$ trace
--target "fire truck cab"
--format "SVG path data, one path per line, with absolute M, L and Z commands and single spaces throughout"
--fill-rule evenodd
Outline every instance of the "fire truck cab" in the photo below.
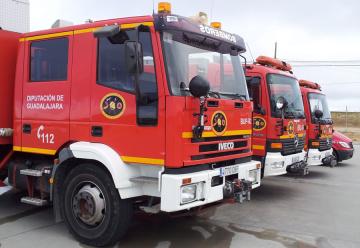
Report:
M 249 99 L 239 54 L 245 52 L 245 44 L 241 37 L 185 17 L 171 14 L 169 4 L 160 3 L 158 15 L 115 19 L 24 34 L 12 40 L 15 49 L 10 61 L 5 61 L 13 75 L 0 83 L 9 88 L 9 92 L 0 91 L 0 99 L 6 101 L 0 111 L 0 117 L 7 119 L 0 122 L 2 155 L 1 159 L 2 179 L 13 187 L 27 191 L 27 196 L 22 198 L 21 202 L 41 206 L 52 202 L 58 220 L 63 219 L 74 236 L 83 243 L 98 246 L 114 244 L 126 231 L 131 219 L 134 205 L 149 213 L 182 211 L 201 206 L 227 198 L 232 198 L 239 202 L 250 198 L 250 191 L 260 186 L 260 163 L 251 160 L 252 104 Z M 210 63 L 217 63 L 221 72 L 215 89 L 213 79 L 206 77 Z M 231 74 L 224 75 L 224 66 L 232 66 Z
M 307 161 L 309 165 L 329 165 L 332 167 L 336 165 L 336 159 L 333 155 L 332 143 L 333 129 L 333 123 L 325 95 L 321 92 L 321 88 L 319 84 L 306 80 L 300 80 L 299 82 L 303 99 L 307 123 L 306 147 L 307 153 Z
M 288 172 L 300 173 L 304 175 L 308 173 L 304 150 L 305 138 L 305 126 L 306 122 L 301 94 L 297 79 L 293 76 L 290 65 L 282 61 L 264 56 L 259 56 L 254 64 L 245 66 L 246 76 L 249 93 L 254 105 L 253 122 L 253 147 L 254 158 L 262 163 L 262 176 L 273 176 L 285 174 Z

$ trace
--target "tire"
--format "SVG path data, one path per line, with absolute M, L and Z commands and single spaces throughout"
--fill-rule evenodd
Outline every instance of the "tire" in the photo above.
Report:
M 133 212 L 132 204 L 130 200 L 125 200 L 121 199 L 117 189 L 115 187 L 111 176 L 98 165 L 87 163 L 78 166 L 71 171 L 66 177 L 63 190 L 61 194 L 61 210 L 63 218 L 69 230 L 76 239 L 83 244 L 100 247 L 113 245 L 126 233 L 131 221 Z
M 334 158 L 335 156 L 336 161 L 336 165 L 334 166 L 338 166 L 340 161 L 339 162 L 339 157 L 336 151 L 334 149 L 333 154 Z

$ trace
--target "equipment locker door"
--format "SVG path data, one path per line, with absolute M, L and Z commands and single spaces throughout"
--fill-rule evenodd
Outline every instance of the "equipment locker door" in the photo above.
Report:
M 56 34 L 43 38 L 45 36 L 33 37 L 25 39 L 26 50 L 25 55 L 26 60 L 24 71 L 23 90 L 22 123 L 22 151 L 29 152 L 53 155 L 63 145 L 69 140 L 69 121 L 70 99 L 71 72 L 72 60 L 72 46 L 73 32 L 65 32 L 59 36 Z
M 159 68 L 159 56 L 157 50 L 156 36 L 153 27 L 147 29 L 149 30 L 139 32 L 139 40 L 142 45 L 143 53 L 144 70 L 139 76 L 138 92 L 141 92 L 143 98 L 136 97 L 136 91 L 135 74 L 128 71 L 125 60 L 125 50 L 126 42 L 136 40 L 136 34 L 137 30 L 133 29 L 123 30 L 117 35 L 111 38 L 98 38 L 97 43 L 97 59 L 94 61 L 97 73 L 92 84 L 91 119 L 92 126 L 91 131 L 92 141 L 106 144 L 118 152 L 124 162 L 160 165 L 164 165 L 165 149 L 165 103 L 163 94 L 160 93 L 164 91 L 162 84 L 161 75 Z

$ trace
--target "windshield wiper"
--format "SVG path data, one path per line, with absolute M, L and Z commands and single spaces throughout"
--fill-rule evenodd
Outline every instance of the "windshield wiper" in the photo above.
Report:
M 209 95 L 212 95 L 219 99 L 221 98 L 220 93 L 215 91 L 209 91 Z
M 231 96 L 235 97 L 234 99 L 246 100 L 246 95 L 241 94 L 237 93 L 223 92 L 217 92 L 222 95 Z

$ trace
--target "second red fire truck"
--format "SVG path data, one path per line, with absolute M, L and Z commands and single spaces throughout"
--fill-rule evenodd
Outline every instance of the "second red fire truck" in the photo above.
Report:
M 251 160 L 252 104 L 249 99 L 244 75 L 238 54 L 245 52 L 245 44 L 240 36 L 171 13 L 169 3 L 160 3 L 159 13 L 152 16 L 122 18 L 23 34 L 1 33 L 0 49 L 8 51 L 0 56 L 1 65 L 0 118 L 0 179 L 12 186 L 27 191 L 21 202 L 41 206 L 52 202 L 57 220 L 63 219 L 73 235 L 84 244 L 104 246 L 115 243 L 127 231 L 135 205 L 145 212 L 155 213 L 160 211 L 171 212 L 185 210 L 201 206 L 230 197 L 239 202 L 249 198 L 251 190 L 260 186 L 260 163 Z M 218 81 L 206 76 L 209 64 L 217 63 L 220 70 Z M 233 67 L 225 74 L 226 67 Z
M 252 146 L 255 159 L 262 162 L 262 176 L 272 176 L 281 175 L 290 172 L 300 173 L 304 175 L 308 173 L 305 155 L 304 147 L 306 139 L 306 122 L 303 103 L 299 85 L 297 80 L 292 73 L 290 65 L 282 61 L 268 57 L 262 56 L 257 58 L 255 63 L 245 66 L 248 89 L 254 105 L 253 124 L 253 142 Z

